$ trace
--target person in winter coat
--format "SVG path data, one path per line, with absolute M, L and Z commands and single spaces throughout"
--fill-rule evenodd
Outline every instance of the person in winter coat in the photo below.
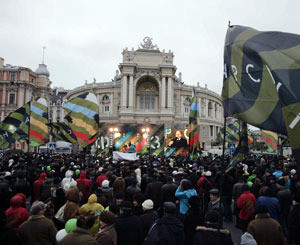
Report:
M 175 197 L 179 199 L 180 201 L 179 210 L 180 208 L 180 214 L 184 215 L 188 212 L 189 208 L 188 203 L 189 198 L 193 196 L 197 196 L 197 194 L 196 190 L 192 188 L 192 185 L 190 181 L 185 179 L 183 179 L 180 183 L 180 187 L 179 185 L 175 193 Z
M 30 212 L 32 216 L 25 222 L 19 227 L 18 233 L 23 245 L 36 245 L 40 244 L 47 245 L 51 245 L 55 244 L 57 231 L 52 221 L 43 215 L 46 209 L 46 204 L 39 201 L 35 201 L 32 205 Z
M 211 177 L 212 174 L 211 171 L 207 171 L 202 173 L 202 177 L 197 181 L 198 191 L 199 196 L 202 200 L 204 210 L 206 210 L 209 202 L 209 192 L 214 186 Z
M 289 243 L 289 244 L 293 244 L 300 245 L 300 221 L 300 194 L 299 192 L 295 194 L 293 198 L 293 206 L 291 211 L 288 217 L 287 230 L 287 239 Z
M 249 233 L 253 236 L 257 243 L 257 245 L 271 244 L 274 245 L 284 245 L 285 241 L 283 233 L 280 225 L 275 219 L 271 218 L 267 207 L 263 205 L 258 205 L 256 208 L 256 214 L 255 219 L 250 222 L 248 226 L 247 231 Z
M 144 214 L 140 216 L 141 224 L 143 232 L 143 240 L 145 239 L 151 227 L 155 221 L 159 218 L 157 213 L 154 209 L 153 211 L 154 204 L 152 200 L 151 199 L 147 199 L 142 203 L 143 211 L 144 209 Z
M 77 187 L 71 187 L 65 194 L 66 200 L 67 200 L 66 204 L 64 208 L 64 215 L 63 213 L 64 222 L 66 222 L 70 219 L 72 218 L 76 218 L 79 214 L 79 210 L 80 196 L 79 191 Z
M 113 196 L 115 199 L 115 196 L 121 193 L 124 194 L 126 183 L 125 185 L 125 181 L 124 178 L 120 177 L 117 177 L 113 183 L 112 187 L 113 189 Z
M 201 244 L 206 245 L 215 245 L 219 244 L 226 245 L 233 245 L 233 242 L 229 230 L 223 229 L 221 229 L 219 233 L 218 230 L 218 219 L 219 213 L 215 210 L 211 210 L 206 213 L 205 218 L 205 226 L 197 226 L 196 228 L 196 232 L 195 237 L 193 243 L 195 245 Z
M 105 175 L 106 171 L 107 170 L 103 169 L 102 170 L 101 174 L 97 177 L 96 181 L 99 187 L 103 186 L 102 185 L 102 183 L 104 180 L 108 180 L 107 176 Z
M 126 200 L 134 201 L 133 200 L 133 196 L 136 194 L 141 192 L 141 190 L 138 186 L 137 188 L 137 181 L 138 180 L 134 179 L 131 181 L 131 185 L 126 188 L 125 193 Z
M 193 243 L 193 242 L 196 231 L 196 227 L 199 226 L 203 226 L 204 224 L 204 215 L 202 210 L 201 209 L 201 201 L 199 197 L 197 196 L 193 196 L 188 200 L 189 206 L 189 210 L 185 217 L 184 218 L 184 224 L 185 244 L 188 245 Z
M 40 200 L 41 194 L 41 187 L 47 176 L 46 173 L 41 173 L 39 179 L 34 182 L 33 187 L 33 201 L 38 200 Z
M 177 185 L 173 182 L 173 180 L 172 176 L 167 176 L 166 179 L 166 184 L 163 185 L 161 189 L 162 201 L 162 203 L 167 202 L 174 202 L 174 204 L 176 200 L 175 196 L 175 193 L 177 189 Z
M 98 199 L 103 206 L 106 207 L 112 202 L 112 188 L 108 185 L 111 183 L 107 180 L 105 180 L 102 182 L 102 186 L 97 188 L 97 193 Z
M 95 223 L 91 230 L 91 234 L 93 235 L 97 233 L 99 225 L 99 216 L 104 209 L 104 208 L 101 204 L 97 203 L 97 196 L 94 194 L 92 194 L 88 199 L 88 203 L 81 206 L 79 210 L 80 215 L 84 215 L 89 214 L 93 215 L 97 218 L 96 219 Z
M 100 228 L 98 233 L 96 234 L 95 239 L 98 245 L 117 245 L 117 234 L 114 225 L 116 218 L 116 217 L 112 212 L 108 211 L 105 211 L 100 214 Z
M 25 196 L 22 194 L 17 194 L 11 198 L 10 201 L 11 206 L 7 209 L 5 213 L 7 217 L 7 225 L 17 230 L 22 223 L 26 221 L 29 217 L 30 216 L 26 208 L 22 207 L 24 204 L 24 198 Z M 25 205 L 26 203 L 26 198 L 25 199 Z
M 164 213 L 163 217 L 157 220 L 150 229 L 147 237 L 144 242 L 144 245 L 158 245 L 162 244 L 167 245 L 184 245 L 184 228 L 182 222 L 176 216 L 176 205 L 171 202 L 165 202 L 163 205 Z
M 261 193 L 264 195 L 258 198 L 256 203 L 256 207 L 260 205 L 262 205 L 266 206 L 271 217 L 279 222 L 280 209 L 280 205 L 279 201 L 274 195 L 273 191 L 272 191 L 269 186 L 267 189 L 266 187 L 265 193 Z
M 255 207 L 256 199 L 254 195 L 255 194 L 250 193 L 250 189 L 248 185 L 246 184 L 244 184 L 243 188 L 243 192 L 237 201 L 237 206 L 240 210 L 239 215 L 241 229 L 245 232 L 250 221 L 254 218 L 255 214 Z
M 91 227 L 93 227 L 95 221 L 95 217 L 93 215 L 90 215 L 86 216 L 80 216 L 77 221 L 77 226 L 72 232 L 67 235 L 61 240 L 60 240 L 58 244 L 61 245 L 83 245 L 81 244 L 90 245 L 94 245 L 96 244 L 95 240 L 91 234 L 90 236 L 90 231 Z
M 117 219 L 115 223 L 115 227 L 117 234 L 118 241 L 117 244 L 120 245 L 126 245 L 128 244 L 133 245 L 137 245 L 141 243 L 142 241 L 142 234 L 141 225 L 139 217 L 133 215 L 133 206 L 131 202 L 127 201 L 123 201 L 120 208 L 120 215 Z
M 73 174 L 73 171 L 69 170 L 67 170 L 65 174 L 65 178 L 62 180 L 61 185 L 64 189 L 65 184 L 71 184 L 69 183 L 76 181 L 72 178 Z
M 146 188 L 145 195 L 147 199 L 151 199 L 154 203 L 154 209 L 156 210 L 160 207 L 162 203 L 161 198 L 161 189 L 163 184 L 162 182 L 158 180 L 157 176 L 153 176 L 153 178 L 152 182 L 148 183 Z
M 91 186 L 91 182 L 90 180 L 86 178 L 86 173 L 85 171 L 81 171 L 80 176 L 81 177 L 76 180 L 77 184 L 77 186 L 79 190 L 82 194 L 81 201 L 81 203 L 86 203 L 88 199 L 89 191 Z
M 15 245 L 21 245 L 21 242 L 18 237 L 15 229 L 12 228 L 7 225 L 7 218 L 4 211 L 0 209 L 0 245 L 6 245 L 4 244 Z
M 25 173 L 21 172 L 17 174 L 17 180 L 13 187 L 13 193 L 14 195 L 18 193 L 23 193 L 26 197 L 27 198 L 33 193 L 31 193 L 32 191 L 31 186 L 29 182 L 27 181 L 25 177 Z
M 291 208 L 293 197 L 291 191 L 286 187 L 285 186 L 285 181 L 283 177 L 281 177 L 278 181 L 277 187 L 278 185 L 278 190 L 277 197 L 279 201 L 280 207 L 279 221 L 282 227 L 284 233 L 286 236 L 287 230 L 287 221 L 289 213 Z

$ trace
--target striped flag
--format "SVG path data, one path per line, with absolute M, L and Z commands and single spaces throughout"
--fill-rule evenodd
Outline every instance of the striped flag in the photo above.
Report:
M 261 132 L 263 140 L 265 141 L 268 147 L 268 151 L 271 152 L 276 151 L 278 147 L 278 134 L 271 131 L 263 130 Z
M 191 159 L 194 159 L 198 151 L 199 154 L 200 146 L 200 125 L 199 106 L 199 102 L 198 104 L 196 93 L 194 87 L 193 90 L 192 100 L 191 104 L 189 118 L 189 154 Z
M 3 122 L 1 122 L 0 127 L 0 149 L 6 149 L 10 147 L 10 145 L 14 143 L 16 141 L 13 138 L 13 134 L 7 131 L 2 129 L 3 125 Z
M 63 122 L 54 122 L 49 124 L 50 128 L 50 132 L 53 137 L 57 140 L 61 140 L 67 142 L 73 143 L 77 143 L 77 141 L 76 137 L 73 133 L 71 129 Z
M 28 139 L 29 127 L 29 122 L 30 106 L 30 102 L 29 102 L 24 105 L 8 115 L 3 121 L 2 124 L 2 129 L 7 131 L 11 133 L 14 141 L 16 140 L 23 139 Z
M 238 146 L 237 147 L 235 151 L 232 159 L 228 166 L 227 165 L 226 173 L 228 172 L 235 167 L 238 163 L 242 161 L 245 156 L 248 152 L 249 151 L 248 144 L 248 136 L 247 127 L 247 123 L 243 122 L 242 121 L 242 126 L 241 135 Z
M 29 141 L 29 145 L 32 146 L 38 146 L 42 145 L 47 142 L 49 136 L 48 129 L 48 105 L 46 99 L 42 97 L 40 97 L 31 103 L 30 108 L 30 120 Z
M 239 120 L 235 120 L 234 122 L 228 125 L 226 125 L 226 132 L 225 141 L 229 143 L 234 143 L 239 141 Z M 224 128 L 225 127 L 221 128 L 219 133 L 218 133 L 216 141 L 222 144 L 223 143 L 224 133 Z
M 285 135 L 288 135 L 297 164 L 297 168 L 300 173 L 300 82 L 300 35 L 278 32 L 260 32 L 252 28 L 240 26 L 231 26 L 228 29 L 225 41 L 224 58 L 224 77 L 222 94 L 224 107 L 224 112 L 225 116 L 233 116 L 262 129 L 268 130 Z
M 76 136 L 78 144 L 82 147 L 86 147 L 92 144 L 96 141 L 99 130 L 99 112 L 97 99 L 94 93 L 89 92 L 85 92 L 65 103 L 63 107 L 67 112 L 67 114 L 65 118 L 74 135 Z

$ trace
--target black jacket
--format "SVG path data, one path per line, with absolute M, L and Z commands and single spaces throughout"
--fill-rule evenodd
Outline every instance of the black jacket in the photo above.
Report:
M 233 245 L 233 242 L 229 231 L 227 230 L 220 230 L 220 233 L 218 233 L 218 230 L 214 228 L 212 228 L 201 226 L 202 227 L 197 227 L 197 229 L 193 244 L 196 245 L 200 244 L 203 245 L 215 245 L 219 244 L 226 245 Z M 217 242 L 220 240 L 220 243 Z
M 300 243 L 300 221 L 300 204 L 295 204 L 297 205 L 294 205 L 289 215 L 288 219 L 288 223 L 287 227 L 288 227 L 287 237 L 289 242 L 292 243 L 294 242 L 297 245 L 299 245 Z
M 157 212 L 152 209 L 153 210 L 148 210 L 142 215 L 140 217 L 141 224 L 143 232 L 143 240 L 145 239 L 151 227 L 155 221 L 159 218 Z
M 117 244 L 120 245 L 126 245 L 128 244 L 133 245 L 137 245 L 142 243 L 142 234 L 140 218 L 134 215 L 127 215 L 121 214 L 117 219 L 115 223 L 115 227 L 117 234 Z
M 162 203 L 161 198 L 161 194 L 162 182 L 155 180 L 154 181 L 150 183 L 147 185 L 145 194 L 146 198 L 151 199 L 154 203 L 154 209 L 156 209 L 161 206 Z
M 287 218 L 288 215 L 290 211 L 290 208 L 292 204 L 292 194 L 290 190 L 288 188 L 284 187 L 278 191 L 277 197 L 280 203 L 280 215 Z
M 184 243 L 184 229 L 183 225 L 179 219 L 173 216 L 166 215 L 161 218 L 162 219 L 157 220 L 151 228 L 147 237 L 145 241 L 144 240 L 144 245 L 183 245 Z
M 176 200 L 175 196 L 175 193 L 177 189 L 177 185 L 174 183 L 167 183 L 163 185 L 161 189 L 162 201 L 162 203 L 167 202 L 174 202 L 174 204 Z

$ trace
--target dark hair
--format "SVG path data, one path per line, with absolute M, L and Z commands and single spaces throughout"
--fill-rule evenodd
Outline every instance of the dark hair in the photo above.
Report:
M 167 176 L 166 178 L 166 182 L 172 182 L 173 180 L 174 179 L 170 176 Z
M 183 179 L 181 183 L 181 185 L 182 191 L 183 191 L 187 190 L 192 189 L 192 184 L 189 180 L 185 179 Z
M 115 223 L 116 218 L 114 214 L 112 212 L 108 211 L 104 211 L 100 214 L 100 218 L 99 216 L 101 222 L 103 222 L 108 225 L 111 225 Z
M 262 205 L 258 205 L 256 209 L 256 213 L 259 214 L 264 213 L 268 213 L 268 210 L 266 206 L 261 204 Z
M 191 209 L 195 211 L 199 211 L 200 209 L 201 201 L 200 203 L 200 198 L 197 196 L 193 196 L 189 198 L 188 202 L 191 207 Z
M 89 230 L 90 229 L 92 228 L 95 223 L 96 218 L 95 217 L 94 215 L 87 215 L 85 216 L 81 215 L 77 220 L 77 227 Z
M 249 185 L 248 184 L 244 184 L 242 187 L 242 191 L 244 192 L 245 191 L 250 191 Z

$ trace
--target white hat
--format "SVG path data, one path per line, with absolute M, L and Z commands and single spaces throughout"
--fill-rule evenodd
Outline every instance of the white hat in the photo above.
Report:
M 208 177 L 212 175 L 211 171 L 207 171 L 205 174 L 205 176 L 209 176 Z
M 102 183 L 102 187 L 106 188 L 109 187 L 109 181 L 107 180 L 103 180 Z
M 296 170 L 294 169 L 293 169 L 289 172 L 293 175 L 297 174 L 296 173 Z
M 172 175 L 177 175 L 178 173 L 175 169 L 172 173 Z
M 153 205 L 154 205 L 153 201 L 150 199 L 145 200 L 142 204 L 142 207 L 146 209 L 147 210 L 153 209 Z
M 14 162 L 14 161 L 15 160 L 11 159 L 7 162 L 9 162 L 9 167 L 11 167 Z

